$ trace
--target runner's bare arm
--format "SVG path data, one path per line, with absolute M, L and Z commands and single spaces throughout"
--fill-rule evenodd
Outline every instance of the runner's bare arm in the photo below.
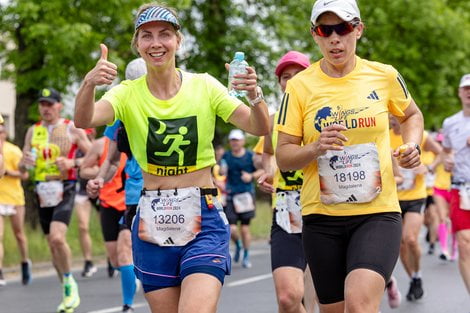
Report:
M 95 87 L 103 84 L 110 85 L 113 81 L 117 74 L 117 66 L 107 60 L 108 50 L 104 44 L 100 44 L 101 55 L 96 65 L 92 70 L 88 72 L 84 79 L 76 97 L 75 106 L 75 123 L 77 127 L 84 128 L 100 126 L 112 123 L 114 120 L 114 111 L 110 103 L 104 100 L 100 100 L 95 103 Z
M 427 136 L 424 146 L 424 150 L 433 152 L 435 155 L 435 157 L 432 163 L 427 166 L 428 170 L 432 172 L 434 172 L 435 168 L 442 162 L 442 155 L 441 157 L 442 152 L 442 148 L 436 140 L 431 136 Z
M 455 164 L 454 161 L 454 154 L 452 149 L 443 147 L 441 155 L 442 161 L 444 165 L 445 170 L 449 172 L 452 172 L 453 169 Z
M 3 154 L 3 144 L 0 140 L 0 178 L 2 178 L 5 174 L 5 170 Z
M 80 177 L 84 179 L 92 179 L 96 177 L 99 171 L 99 161 L 100 157 L 103 152 L 104 138 L 99 139 L 94 141 L 91 147 L 85 155 L 82 163 L 80 167 Z
M 423 132 L 424 128 L 424 123 L 423 116 L 421 112 L 414 101 L 412 99 L 409 105 L 404 112 L 405 116 L 396 116 L 400 123 L 402 137 L 405 144 L 409 144 L 408 149 L 402 153 L 399 152 L 398 149 L 393 152 L 395 157 L 401 156 L 398 161 L 400 166 L 406 168 L 412 168 L 418 166 L 420 163 L 420 157 L 419 152 L 415 149 L 414 144 L 420 144 L 422 141 Z
M 399 168 L 398 162 L 396 158 L 391 155 L 392 163 L 393 174 L 394 176 L 395 182 L 397 186 L 401 185 L 403 182 L 403 176 Z
M 261 136 L 268 134 L 269 130 L 269 115 L 267 106 L 264 100 L 263 100 L 250 108 L 245 105 L 239 105 L 237 109 L 232 114 L 228 121 L 243 130 L 254 135 Z M 252 100 L 258 97 L 257 78 L 255 70 L 251 67 L 247 67 L 247 74 L 240 74 L 237 76 L 245 76 L 238 81 L 245 87 L 240 87 L 241 90 L 246 90 L 248 93 L 247 97 Z M 229 69 L 228 64 L 226 64 L 227 71 Z
M 91 147 L 92 143 L 91 142 L 86 134 L 85 130 L 74 127 L 72 127 L 71 132 L 74 137 L 75 142 L 81 151 L 84 153 L 88 152 L 88 151 Z
M 254 135 L 261 136 L 265 135 L 269 132 L 268 121 L 268 113 L 267 106 L 260 103 L 251 109 L 245 105 L 239 105 L 229 118 L 229 122 L 236 126 L 236 127 Z
M 27 171 L 27 166 L 34 166 L 35 164 L 35 160 L 33 160 L 31 152 L 31 138 L 32 136 L 33 126 L 29 127 L 26 133 L 25 138 L 23 149 L 23 156 L 19 164 L 19 169 L 22 173 Z
M 100 168 L 97 178 L 103 178 L 104 182 L 110 181 L 114 176 L 118 169 L 120 164 L 121 153 L 117 150 L 117 141 L 110 140 L 109 142 L 107 158 Z
M 273 179 L 275 171 L 274 160 L 274 150 L 272 146 L 272 136 L 269 134 L 264 137 L 264 142 L 262 158 L 261 162 L 264 173 L 258 178 L 257 182 L 261 191 L 268 193 L 273 193 L 275 190 L 273 186 Z

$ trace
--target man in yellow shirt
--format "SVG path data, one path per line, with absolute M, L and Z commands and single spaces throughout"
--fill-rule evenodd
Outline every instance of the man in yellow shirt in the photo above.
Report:
M 22 157 L 22 153 L 20 148 L 6 141 L 8 133 L 5 126 L 0 124 L 0 143 L 3 147 L 4 167 L 4 177 L 0 179 L 0 238 L 3 238 L 4 229 L 3 216 L 9 216 L 11 219 L 11 224 L 19 249 L 22 260 L 21 266 L 22 272 L 22 282 L 25 286 L 31 282 L 31 263 L 28 257 L 28 246 L 23 227 L 24 223 L 25 207 L 25 199 L 23 189 L 21 183 L 21 178 L 26 178 L 28 174 L 22 174 L 18 169 L 18 165 Z M 3 278 L 2 268 L 4 252 L 2 240 L 0 243 L 0 286 L 7 284 Z

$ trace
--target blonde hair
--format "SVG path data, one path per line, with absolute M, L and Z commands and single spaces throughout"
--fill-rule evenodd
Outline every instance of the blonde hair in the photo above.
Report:
M 173 8 L 166 5 L 166 4 L 155 2 L 151 2 L 153 3 L 147 3 L 140 6 L 135 17 L 134 24 L 136 23 L 139 17 L 143 12 L 149 8 L 154 7 L 159 7 L 164 8 L 168 10 L 178 19 L 177 11 Z M 136 29 L 133 35 L 131 42 L 131 48 L 134 53 L 138 55 L 137 46 L 137 40 L 139 32 L 139 28 L 137 29 Z M 175 28 L 176 35 L 179 39 L 181 43 L 183 40 L 183 36 L 180 30 Z

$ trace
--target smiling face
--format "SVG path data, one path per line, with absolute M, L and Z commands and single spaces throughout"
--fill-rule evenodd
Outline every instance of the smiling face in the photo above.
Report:
M 148 65 L 155 67 L 175 67 L 175 54 L 180 45 L 181 39 L 174 27 L 170 23 L 157 21 L 155 22 L 150 22 L 143 25 L 139 28 L 136 37 L 136 47 L 138 52 Z
M 355 62 L 356 42 L 361 37 L 363 29 L 363 25 L 361 22 L 358 26 L 354 27 L 354 30 L 348 34 L 341 36 L 334 32 L 329 37 L 321 37 L 312 30 L 312 35 L 315 41 L 318 45 L 324 57 L 324 60 L 330 65 L 334 67 L 345 67 Z M 335 14 L 330 12 L 325 12 L 317 19 L 317 25 L 335 25 L 345 22 Z

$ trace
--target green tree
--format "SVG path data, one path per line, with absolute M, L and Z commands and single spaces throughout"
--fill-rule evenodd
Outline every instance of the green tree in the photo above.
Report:
M 86 72 L 94 66 L 99 52 L 99 43 L 103 42 L 108 45 L 110 52 L 109 59 L 118 65 L 121 76 L 125 65 L 134 56 L 128 46 L 133 32 L 133 17 L 142 0 L 117 0 L 101 1 L 97 0 L 73 1 L 51 0 L 13 0 L 0 8 L 1 29 L 0 56 L 4 65 L 2 75 L 17 84 L 16 142 L 22 144 L 26 127 L 32 121 L 28 119 L 27 110 L 35 102 L 38 90 L 45 86 L 52 86 L 64 92 L 72 85 L 80 82 Z M 362 16 L 367 26 L 364 36 L 358 46 L 358 54 L 362 57 L 394 65 L 402 73 L 413 95 L 425 114 L 427 126 L 438 126 L 444 117 L 459 109 L 456 86 L 461 75 L 469 71 L 470 29 L 470 3 L 464 0 L 359 0 Z M 247 0 L 243 1 L 225 0 L 165 1 L 179 10 L 185 38 L 185 44 L 178 58 L 178 65 L 194 72 L 208 72 L 225 83 L 227 74 L 223 64 L 231 60 L 235 51 L 245 51 L 249 64 L 255 67 L 266 95 L 279 93 L 273 70 L 279 57 L 288 50 L 293 49 L 305 52 L 315 60 L 319 60 L 320 54 L 311 37 L 309 19 L 313 0 Z M 219 125 L 219 136 L 227 132 L 226 126 Z
M 99 48 L 99 43 L 104 42 L 110 47 L 112 60 L 122 68 L 127 60 L 131 59 L 131 54 L 128 42 L 121 40 L 121 36 L 132 33 L 132 10 L 139 6 L 141 1 L 127 0 L 91 1 L 32 0 L 26 1 L 14 0 L 9 2 L 7 6 L 1 7 L 0 16 L 1 21 L 0 56 L 4 65 L 1 78 L 6 78 L 16 83 L 17 101 L 15 116 L 15 123 L 16 143 L 22 146 L 26 129 L 32 121 L 28 117 L 28 108 L 31 108 L 30 113 L 35 112 L 35 103 L 40 89 L 47 86 L 51 86 L 63 92 L 74 83 L 79 82 L 86 72 L 94 65 L 96 53 Z
M 426 127 L 432 127 L 439 128 L 444 118 L 462 109 L 457 95 L 457 88 L 460 77 L 465 73 L 470 72 L 470 14 L 470 5 L 468 1 L 422 0 L 397 0 L 393 1 L 381 0 L 361 0 L 362 16 L 366 26 L 365 34 L 358 47 L 358 54 L 369 59 L 391 64 L 397 68 L 404 77 L 409 89 L 424 115 Z

